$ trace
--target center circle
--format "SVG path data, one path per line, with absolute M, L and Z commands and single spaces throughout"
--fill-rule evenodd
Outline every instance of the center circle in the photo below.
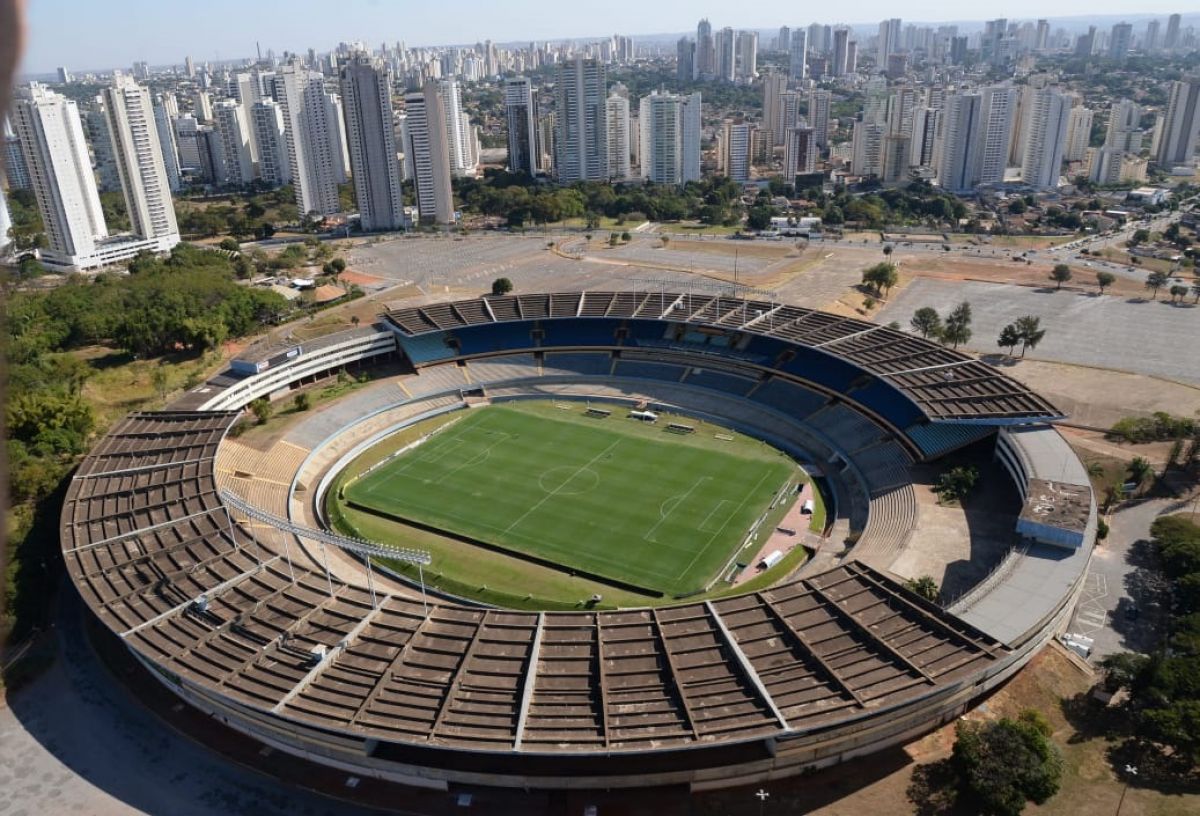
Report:
M 579 495 L 594 490 L 599 484 L 600 480 L 598 475 L 588 467 L 581 468 L 574 466 L 558 466 L 546 470 L 539 478 L 539 485 L 545 493 L 566 496 Z

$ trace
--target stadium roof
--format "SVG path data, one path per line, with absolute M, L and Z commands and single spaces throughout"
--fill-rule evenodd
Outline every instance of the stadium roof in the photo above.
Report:
M 682 322 L 771 337 L 818 350 L 862 369 L 899 390 L 932 420 L 995 421 L 1018 419 L 1041 420 L 1062 418 L 1063 414 L 1050 402 L 981 360 L 921 337 L 867 321 L 776 302 L 709 293 L 619 292 L 580 292 L 528 294 L 441 303 L 395 309 L 384 316 L 401 333 L 412 336 L 492 323 L 577 318 L 630 318 Z
M 711 746 L 812 731 L 944 694 L 1001 664 L 1012 654 L 1001 643 L 904 589 L 886 576 L 856 562 L 759 592 L 650 610 L 522 612 L 423 602 L 404 587 L 377 579 L 374 589 L 326 575 L 300 546 L 281 554 L 228 512 L 216 489 L 215 455 L 236 413 L 177 412 L 133 413 L 114 428 L 84 460 L 70 486 L 61 518 L 63 554 L 72 580 L 98 618 L 145 659 L 204 693 L 328 731 L 337 730 L 396 744 L 557 756 Z

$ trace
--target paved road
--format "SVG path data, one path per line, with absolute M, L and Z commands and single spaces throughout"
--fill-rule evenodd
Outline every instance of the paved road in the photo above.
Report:
M 1149 652 L 1155 645 L 1159 630 L 1163 587 L 1158 584 L 1148 541 L 1150 526 L 1160 514 L 1186 509 L 1191 504 L 1168 498 L 1143 502 L 1123 509 L 1111 515 L 1109 536 L 1094 552 L 1083 590 L 1068 632 L 1094 638 L 1091 660 L 1095 662 L 1110 654 L 1123 651 Z
M 345 805 L 284 784 L 239 767 L 170 730 L 131 697 L 102 667 L 79 628 L 78 602 L 68 598 L 59 631 L 59 655 L 52 668 L 10 698 L 10 706 L 0 711 L 0 816 L 40 816 L 44 814 L 81 814 L 109 816 L 144 813 L 177 816 L 223 816 L 230 813 L 253 816 L 362 816 L 378 813 Z

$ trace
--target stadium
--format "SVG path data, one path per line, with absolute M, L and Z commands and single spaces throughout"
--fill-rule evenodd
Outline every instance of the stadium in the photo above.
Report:
M 184 395 L 166 411 L 130 414 L 96 445 L 72 479 L 61 519 L 62 556 L 85 604 L 145 668 L 184 702 L 268 746 L 362 776 L 445 790 L 471 785 L 534 789 L 613 789 L 682 784 L 699 791 L 793 775 L 910 740 L 958 716 L 1020 669 L 1063 626 L 1081 586 L 1095 538 L 1096 508 L 1085 470 L 1052 424 L 1064 417 L 1053 405 L 989 364 L 893 328 L 776 302 L 746 291 L 528 293 L 404 307 L 382 314 L 376 323 L 309 342 L 251 346 L 225 372 Z M 1017 545 L 972 589 L 944 608 L 909 591 L 887 568 L 909 544 L 917 520 L 911 470 L 969 446 L 989 446 L 1021 497 Z M 821 485 L 828 548 L 739 585 L 755 524 L 769 527 L 806 473 Z M 375 374 L 372 384 L 308 411 L 268 446 L 257 448 L 230 434 L 248 405 L 361 366 Z M 570 577 L 552 603 L 453 582 L 438 562 L 475 561 L 494 558 Z M 432 553 L 365 533 L 363 517 L 435 531 L 459 549 Z

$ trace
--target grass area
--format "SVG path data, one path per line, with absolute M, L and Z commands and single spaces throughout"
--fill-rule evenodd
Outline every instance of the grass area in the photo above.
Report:
M 128 353 L 101 346 L 93 346 L 66 353 L 88 363 L 92 371 L 84 383 L 82 393 L 95 410 L 97 428 L 104 429 L 131 411 L 159 409 L 181 391 L 200 384 L 224 364 L 223 355 L 210 354 L 199 357 L 190 355 L 138 360 Z M 155 382 L 156 370 L 161 381 Z
M 403 518 L 385 517 L 334 500 L 343 487 L 408 445 L 452 424 L 443 433 L 454 436 L 462 422 L 498 409 L 494 408 L 446 414 L 403 429 L 362 454 L 342 472 L 330 493 L 327 509 L 334 525 L 345 532 L 372 540 L 430 551 L 434 561 L 424 574 L 429 585 L 450 593 L 493 604 L 522 609 L 568 609 L 589 606 L 594 593 L 603 596 L 598 608 L 641 606 L 672 602 L 674 598 L 592 579 L 557 566 L 545 565 L 465 541 L 448 534 L 407 523 Z M 593 431 L 599 423 L 623 424 L 624 445 L 666 444 L 672 468 L 679 469 L 678 454 L 696 453 L 729 455 L 731 448 L 750 458 L 757 468 L 783 465 L 798 483 L 808 479 L 791 459 L 758 441 L 732 433 L 721 426 L 690 419 L 681 420 L 698 428 L 693 435 L 679 436 L 663 432 L 664 415 L 656 426 L 618 419 L 616 405 L 612 419 L 600 420 L 585 417 L 582 404 L 560 409 L 552 403 L 520 403 L 520 412 L 537 422 L 539 430 L 545 422 L 569 422 L 580 430 Z M 802 564 L 805 553 L 798 547 L 783 562 L 735 589 L 719 580 L 712 592 L 713 596 L 768 586 Z M 762 540 L 781 520 L 792 502 L 782 501 L 765 513 L 764 521 L 741 552 L 748 559 L 761 548 Z M 723 558 L 711 570 L 720 569 L 745 537 L 750 522 L 730 528 L 731 544 L 722 548 Z M 706 540 L 712 536 L 697 531 L 705 518 L 692 517 L 690 528 L 681 533 L 694 554 L 699 538 Z M 392 562 L 386 565 L 415 580 L 418 570 Z M 566 450 L 559 462 L 580 454 L 574 449 Z M 824 508 L 818 498 L 816 517 L 823 517 Z M 428 441 L 415 451 L 428 456 Z M 766 497 L 783 483 L 783 474 L 778 484 L 772 483 Z M 614 505 L 604 508 L 606 523 Z M 442 497 L 452 506 L 454 498 Z
M 1077 237 L 1073 235 L 1061 236 L 1007 235 L 998 235 L 988 238 L 984 241 L 985 245 L 997 248 L 1042 249 L 1055 247 L 1073 240 Z M 951 240 L 955 242 L 963 242 L 981 237 L 969 234 L 951 234 Z
M 793 477 L 797 467 L 778 452 L 757 441 L 731 434 L 727 442 L 706 436 L 669 434 L 665 418 L 656 427 L 622 418 L 620 410 L 604 420 L 585 416 L 581 405 L 565 411 L 543 403 L 480 409 L 411 451 L 391 460 L 344 488 L 345 499 L 358 508 L 468 537 L 555 564 L 643 588 L 679 595 L 698 591 L 721 569 L 754 521 L 764 514 L 777 492 Z
M 293 397 L 275 403 L 273 412 L 265 423 L 252 422 L 248 419 L 242 420 L 242 424 L 235 426 L 234 433 L 244 442 L 251 445 L 268 441 L 279 434 L 298 416 L 306 412 L 298 409 Z M 370 381 L 369 375 L 364 372 L 356 377 L 348 373 L 340 374 L 332 381 L 322 386 L 305 390 L 309 397 L 309 411 L 340 398 L 351 392 L 367 385 Z M 403 394 L 398 391 L 396 401 L 403 400 Z
M 727 226 L 721 225 L 711 225 L 694 222 L 683 221 L 674 223 L 662 223 L 658 225 L 657 232 L 660 233 L 690 235 L 720 235 L 725 236 L 735 234 L 742 231 L 743 226 L 739 224 Z

